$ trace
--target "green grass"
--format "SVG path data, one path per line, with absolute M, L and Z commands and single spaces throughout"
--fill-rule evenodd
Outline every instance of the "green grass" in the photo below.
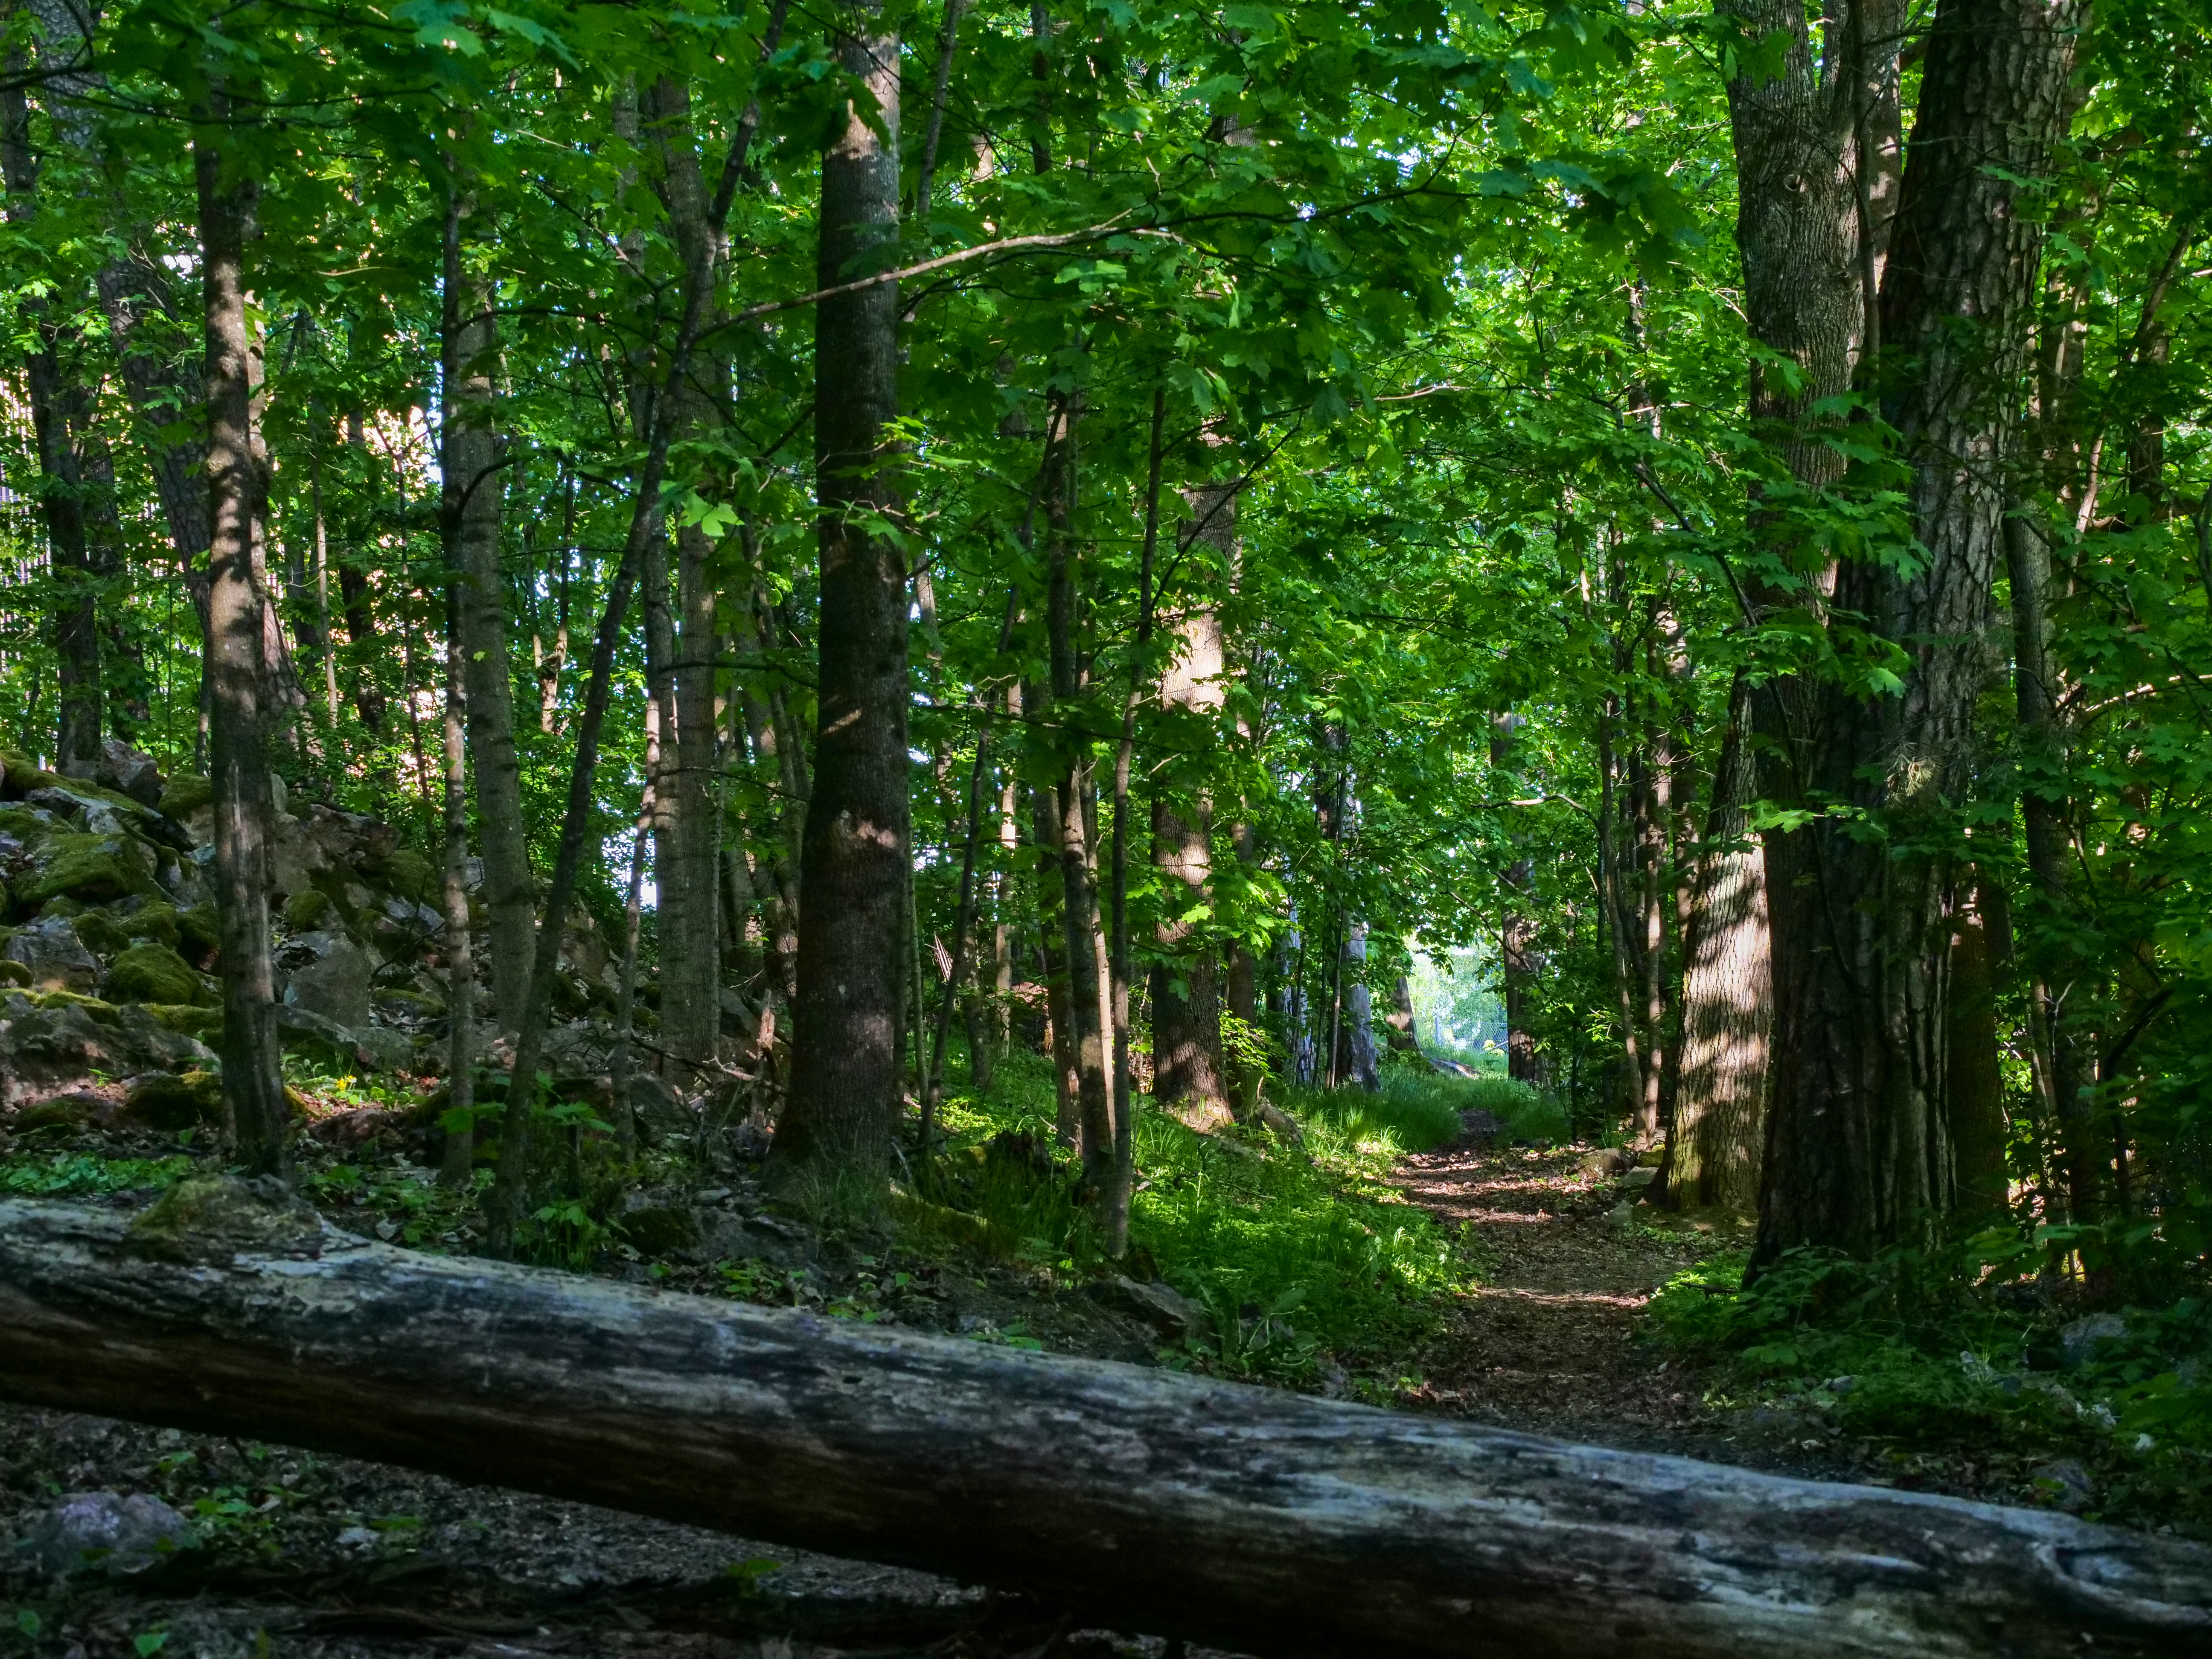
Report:
M 2058 1495 L 2043 1473 L 2057 1459 L 2081 1466 L 2095 1483 L 2090 1516 L 2167 1525 L 2212 1537 L 2212 1307 L 2193 1298 L 2160 1309 L 2124 1308 L 2094 1316 L 2066 1296 L 2039 1297 L 2020 1245 L 2007 1235 L 1991 1234 L 1931 1251 L 1893 1250 L 1870 1262 L 1809 1250 L 1790 1253 L 1746 1291 L 1742 1255 L 1719 1256 L 1676 1276 L 1651 1301 L 1645 1337 L 1711 1367 L 1716 1402 L 1781 1407 L 1901 1462 L 1924 1456 L 1965 1457 L 2010 1481 L 2018 1498 Z M 2084 1342 L 2087 1328 L 2109 1333 Z
M 1486 1111 L 1504 1124 L 1504 1139 L 1559 1141 L 1567 1136 L 1565 1109 L 1527 1085 L 1498 1074 L 1470 1079 L 1431 1071 L 1418 1062 L 1400 1061 L 1385 1066 L 1379 1093 L 1354 1090 L 1270 1090 L 1276 1100 L 1303 1117 L 1320 1116 L 1338 1125 L 1352 1138 L 1388 1139 L 1398 1153 L 1427 1151 L 1455 1139 L 1462 1133 L 1462 1112 Z
M 1398 1158 L 1457 1135 L 1460 1125 L 1447 1095 L 1402 1086 L 1379 1095 L 1306 1092 L 1278 1102 L 1304 1128 L 1303 1147 L 1241 1126 L 1205 1137 L 1139 1102 L 1129 1257 L 1119 1267 L 1141 1278 L 1156 1274 L 1210 1310 L 1214 1336 L 1198 1351 L 1174 1357 L 1212 1370 L 1292 1381 L 1311 1374 L 1327 1354 L 1351 1365 L 1396 1360 L 1432 1326 L 1440 1310 L 1473 1279 L 1477 1265 L 1461 1243 L 1381 1180 Z M 1054 1106 L 1049 1071 L 1040 1059 L 1018 1054 L 1000 1068 L 989 1091 L 949 1100 L 943 1118 L 955 1141 L 937 1197 L 981 1224 L 969 1234 L 998 1253 L 1029 1260 L 1075 1279 L 1109 1269 L 1087 1216 L 1076 1202 L 1065 1154 L 1052 1179 L 1040 1181 L 1012 1159 L 990 1160 L 982 1149 L 994 1136 L 1026 1133 L 1038 1147 L 1051 1146 Z M 949 1239 L 961 1225 L 941 1217 L 936 1231 Z

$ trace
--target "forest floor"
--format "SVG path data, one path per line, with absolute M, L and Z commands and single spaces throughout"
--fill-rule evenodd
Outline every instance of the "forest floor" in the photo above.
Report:
M 1184 1650 L 1153 1637 L 1080 1629 L 1047 1606 L 936 1578 L 347 1460 L 69 1414 L 0 1407 L 0 1652 L 52 1659 L 578 1659 L 605 1653 L 643 1659 L 1163 1659 Z M 1472 1268 L 1398 1370 L 1364 1373 L 1363 1395 L 1522 1431 L 1819 1478 L 1868 1480 L 2019 1503 L 2018 1473 L 1849 1439 L 1802 1413 L 1723 1395 L 1710 1376 L 1642 1338 L 1647 1303 L 1668 1279 L 1743 1241 L 1654 1211 L 1593 1149 L 1470 1139 L 1397 1160 L 1388 1183 L 1457 1237 Z M 971 1335 L 1025 1329 L 1044 1347 L 1156 1361 L 1139 1325 L 1089 1294 L 1029 1267 L 918 1264 L 914 1285 L 880 1312 L 901 1323 Z M 35 1574 L 15 1548 L 69 1492 L 149 1493 L 191 1518 L 198 1543 L 134 1576 L 82 1572 L 58 1583 Z M 788 1280 L 849 1299 L 862 1288 L 857 1272 L 819 1259 Z M 323 1193 L 325 1206 L 344 1221 L 374 1185 Z

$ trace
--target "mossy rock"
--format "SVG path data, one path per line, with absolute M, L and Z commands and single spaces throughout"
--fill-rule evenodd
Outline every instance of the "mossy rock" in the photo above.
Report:
M 179 948 L 183 954 L 203 961 L 220 947 L 221 939 L 219 915 L 214 903 L 207 901 L 177 914 Z
M 97 1024 L 113 1027 L 120 1023 L 119 1011 L 114 1004 L 103 999 L 64 989 L 24 992 L 33 1006 L 50 1011 L 70 1007 L 81 1008 Z
M 32 1103 L 18 1110 L 9 1121 L 9 1128 L 20 1134 L 48 1128 L 78 1129 L 90 1121 L 91 1107 L 81 1097 L 61 1097 Z
M 210 1044 L 220 1038 L 223 1025 L 223 1013 L 220 1006 L 178 1004 L 143 1004 L 145 1012 L 166 1028 Z
M 20 804 L 0 805 L 0 830 L 30 847 L 64 824 L 57 817 L 40 809 Z
M 291 896 L 283 907 L 283 918 L 288 930 L 296 933 L 313 931 L 324 927 L 337 908 L 330 896 L 318 888 L 309 887 Z
M 0 983 L 27 988 L 31 982 L 31 970 L 27 965 L 10 959 L 0 959 Z
M 659 1257 L 696 1246 L 700 1239 L 696 1218 L 690 1210 L 672 1206 L 643 1207 L 629 1211 L 619 1218 L 618 1229 L 627 1241 L 645 1257 Z
M 370 874 L 395 894 L 417 902 L 428 903 L 436 896 L 440 886 L 440 872 L 424 855 L 410 848 L 398 848 L 377 861 Z
M 156 1073 L 137 1080 L 126 1094 L 124 1110 L 131 1118 L 157 1130 L 171 1133 L 222 1121 L 221 1080 L 215 1073 L 194 1070 L 179 1075 Z
M 19 751 L 0 750 L 0 769 L 4 769 L 4 787 L 9 797 L 19 799 L 32 789 L 67 785 L 70 781 L 39 767 L 33 760 Z
M 168 781 L 159 803 L 159 811 L 168 817 L 181 821 L 212 800 L 212 784 L 209 778 L 191 774 L 179 774 Z
M 18 896 L 26 907 L 64 896 L 83 900 L 108 901 L 133 893 L 151 893 L 156 890 L 150 877 L 121 836 L 85 833 L 52 835 L 46 843 L 44 865 L 24 881 Z
M 115 957 L 106 975 L 105 987 L 112 1000 L 172 1006 L 210 1003 L 215 1000 L 199 977 L 176 951 L 156 943 L 148 942 L 132 945 Z
M 307 1203 L 273 1176 L 246 1180 L 226 1175 L 191 1176 L 170 1187 L 158 1201 L 133 1221 L 130 1230 L 133 1248 L 148 1255 L 189 1261 L 227 1261 L 239 1253 L 305 1255 L 319 1253 L 323 1224 Z
M 175 907 L 165 901 L 149 900 L 118 918 L 122 930 L 131 940 L 149 939 L 174 950 L 180 941 L 179 915 Z
M 75 929 L 81 942 L 97 957 L 108 959 L 127 951 L 131 942 L 127 932 L 111 914 L 105 910 L 89 910 L 76 919 Z
M 82 915 L 88 907 L 74 898 L 64 896 L 49 900 L 41 906 L 27 908 L 39 908 L 41 919 L 58 917 L 67 919 Z

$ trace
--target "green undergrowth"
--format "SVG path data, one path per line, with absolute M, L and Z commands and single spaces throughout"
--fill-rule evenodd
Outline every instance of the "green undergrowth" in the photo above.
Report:
M 1458 1134 L 1460 1123 L 1438 1094 L 1419 1091 L 1298 1092 L 1278 1102 L 1301 1131 L 1297 1139 L 1240 1124 L 1203 1136 L 1139 1100 L 1128 1255 L 1110 1262 L 1077 1195 L 1070 1157 L 1053 1148 L 1055 1098 L 1046 1061 L 1018 1054 L 1000 1067 L 988 1091 L 951 1097 L 942 1114 L 950 1145 L 942 1152 L 922 1233 L 1046 1267 L 1073 1281 L 1119 1272 L 1164 1281 L 1206 1312 L 1206 1327 L 1164 1357 L 1200 1369 L 1292 1382 L 1400 1356 L 1433 1327 L 1441 1308 L 1474 1280 L 1478 1266 L 1469 1249 L 1382 1182 L 1397 1158 Z
M 2212 1302 L 2195 1294 L 2161 1306 L 2087 1310 L 2067 1288 L 2021 1276 L 2026 1249 L 2013 1235 L 1992 1233 L 1944 1249 L 1891 1251 L 1870 1262 L 1808 1249 L 1792 1253 L 1744 1289 L 1742 1255 L 1718 1256 L 1676 1276 L 1652 1300 L 1644 1333 L 1650 1340 L 1711 1367 L 1713 1403 L 1778 1410 L 1808 1430 L 1853 1437 L 1895 1465 L 1935 1457 L 1969 1462 L 2013 1499 L 2056 1503 L 2096 1517 L 2212 1536 Z
M 49 1154 L 27 1153 L 0 1159 L 0 1194 L 24 1196 L 83 1196 L 164 1188 L 195 1168 L 195 1160 L 185 1154 L 158 1158 L 107 1158 L 80 1151 Z

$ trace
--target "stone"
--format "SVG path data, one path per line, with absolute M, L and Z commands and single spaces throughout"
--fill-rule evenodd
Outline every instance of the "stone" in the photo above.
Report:
M 1658 1171 L 1656 1168 L 1640 1165 L 1627 1171 L 1622 1178 L 1621 1184 L 1625 1192 L 1638 1192 L 1650 1187 L 1657 1176 Z
M 644 1256 L 659 1257 L 692 1249 L 700 1242 L 700 1229 L 690 1209 L 673 1205 L 647 1205 L 627 1211 L 620 1216 L 617 1225 L 624 1238 Z
M 208 957 L 220 948 L 221 938 L 219 915 L 214 902 L 204 902 L 177 911 L 178 949 L 189 958 L 204 966 Z
M 181 773 L 169 781 L 158 799 L 159 811 L 171 818 L 184 822 L 212 802 L 212 786 L 210 778 Z
M 77 1129 L 84 1127 L 98 1116 L 99 1099 L 82 1091 L 70 1091 L 29 1103 L 19 1108 L 9 1121 L 9 1128 L 19 1134 L 46 1128 Z
M 25 877 L 17 889 L 17 899 L 27 907 L 43 905 L 48 900 L 64 896 L 91 902 L 105 902 L 134 893 L 157 893 L 148 863 L 131 849 L 136 844 L 122 836 L 63 831 L 48 836 L 38 849 L 32 872 Z
M 181 1074 L 152 1073 L 135 1080 L 126 1093 L 123 1109 L 127 1116 L 154 1129 L 171 1133 L 222 1121 L 221 1079 L 211 1072 L 194 1071 Z
M 186 1006 L 212 1004 L 216 996 L 175 951 L 157 943 L 147 942 L 131 946 L 114 957 L 106 975 L 105 988 L 109 1000 L 116 1001 Z
M 24 1546 L 35 1569 L 47 1577 L 60 1578 L 87 1570 L 113 1575 L 131 1575 L 144 1571 L 195 1542 L 189 1523 L 170 1506 L 151 1495 L 96 1492 L 71 1494 L 45 1512 L 29 1527 Z
M 101 759 L 94 773 L 95 781 L 148 807 L 158 806 L 163 794 L 163 783 L 157 763 L 152 757 L 119 739 L 112 738 L 103 744 Z
M 2101 1345 L 2125 1338 L 2130 1331 L 2125 1320 L 2113 1313 L 2096 1313 L 2074 1320 L 2060 1331 L 2060 1347 L 2065 1367 L 2075 1370 L 2094 1359 Z
M 317 931 L 327 926 L 333 916 L 336 908 L 328 894 L 313 887 L 307 887 L 292 894 L 283 907 L 282 917 L 288 930 L 295 933 Z
M 128 948 L 132 940 L 120 923 L 108 910 L 104 908 L 88 911 L 74 919 L 78 939 L 99 958 L 112 958 Z
M 125 937 L 132 940 L 151 940 L 175 950 L 181 939 L 179 913 L 174 905 L 162 899 L 142 896 L 123 901 L 113 912 Z
M 1173 1338 L 1199 1333 L 1209 1323 L 1206 1311 L 1163 1281 L 1143 1283 L 1125 1275 L 1115 1275 L 1092 1286 L 1092 1295 Z
M 100 977 L 99 963 L 84 945 L 70 918 L 43 917 L 18 930 L 0 950 L 0 954 L 23 965 L 28 973 L 28 988 L 40 990 L 66 990 L 88 994 L 96 988 Z
M 273 895 L 294 895 L 311 890 L 314 875 L 327 864 L 323 850 L 316 841 L 306 835 L 301 823 L 279 811 L 271 817 L 270 835 L 266 843 L 270 887 Z
M 317 929 L 294 936 L 276 951 L 276 963 L 283 981 L 284 1001 L 348 1027 L 365 1026 L 371 1019 L 371 980 L 374 967 L 367 952 L 343 933 Z
M 383 1025 L 364 1024 L 353 1030 L 357 1056 L 378 1072 L 394 1073 L 404 1070 L 414 1058 L 414 1045 L 404 1033 Z
M 169 1030 L 204 1042 L 219 1040 L 223 1026 L 223 1015 L 220 1006 L 192 1005 L 148 1004 L 135 1006 Z

